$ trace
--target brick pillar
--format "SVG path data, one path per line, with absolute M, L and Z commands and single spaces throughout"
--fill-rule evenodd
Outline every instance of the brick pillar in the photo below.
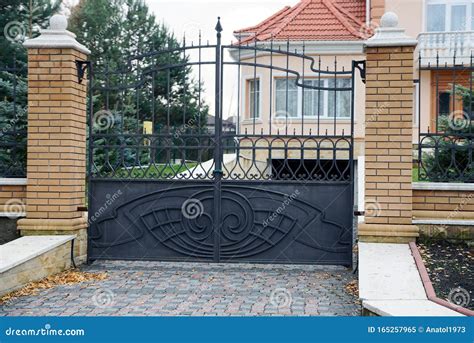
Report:
M 404 30 L 398 28 L 398 17 L 391 11 L 382 16 L 381 25 L 374 37 L 368 40 L 366 44 L 366 114 L 365 153 L 365 222 L 359 226 L 359 240 L 364 241 L 387 242 L 402 242 L 413 241 L 418 235 L 418 228 L 412 224 L 412 175 L 413 99 L 413 52 L 417 42 L 404 35 Z
M 77 79 L 76 60 L 86 60 L 90 51 L 76 41 L 73 33 L 67 31 L 67 18 L 58 14 L 50 19 L 50 28 L 42 31 L 40 36 L 26 41 L 24 45 L 28 50 L 28 136 L 26 218 L 18 221 L 18 227 L 22 235 L 55 234 L 74 234 L 78 236 L 75 242 L 77 261 L 85 261 L 87 242 L 86 236 L 87 220 L 77 207 L 85 206 L 86 126 L 87 79 L 80 84 Z

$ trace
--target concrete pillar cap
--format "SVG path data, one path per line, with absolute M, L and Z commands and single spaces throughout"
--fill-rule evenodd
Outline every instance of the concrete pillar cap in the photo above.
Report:
M 49 28 L 44 30 L 40 30 L 40 34 L 38 37 L 26 40 L 23 44 L 26 48 L 42 49 L 47 48 L 71 48 L 88 55 L 90 54 L 90 50 L 83 45 L 77 42 L 75 34 L 67 30 L 68 25 L 68 21 L 67 17 L 61 14 L 54 14 L 49 21 Z
M 405 29 L 399 27 L 399 20 L 398 15 L 394 12 L 386 12 L 382 17 L 380 23 L 380 27 L 376 29 L 375 35 L 366 41 L 365 46 L 368 47 L 385 47 L 408 46 L 417 46 L 417 40 L 410 37 L 405 34 Z

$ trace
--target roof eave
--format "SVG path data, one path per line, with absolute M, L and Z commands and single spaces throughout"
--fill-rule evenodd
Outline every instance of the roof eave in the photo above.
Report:
M 363 55 L 366 42 L 365 40 L 359 40 L 337 41 L 333 40 L 331 41 L 290 41 L 290 52 L 298 51 L 298 53 L 302 53 L 303 43 L 305 47 L 305 55 Z M 239 50 L 237 45 L 236 48 L 230 50 L 231 57 L 237 61 L 240 55 L 240 59 L 254 58 L 256 53 L 252 50 L 241 50 L 239 55 L 238 49 Z M 287 41 L 273 41 L 273 49 L 276 53 L 281 46 L 283 54 L 286 48 Z M 271 43 L 270 41 L 260 41 L 256 43 L 258 47 L 269 48 Z M 257 58 L 271 54 L 269 52 L 261 51 L 257 51 Z M 253 44 L 249 44 L 249 46 L 254 46 Z

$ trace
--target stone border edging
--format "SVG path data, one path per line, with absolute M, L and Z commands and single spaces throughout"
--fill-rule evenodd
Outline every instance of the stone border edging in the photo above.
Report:
M 412 182 L 412 190 L 424 190 L 431 191 L 429 190 L 438 191 L 474 191 L 474 183 L 452 183 L 438 182 L 440 183 L 432 182 Z
M 421 255 L 415 242 L 409 242 L 409 246 L 422 281 L 428 300 L 462 314 L 468 316 L 474 316 L 474 311 L 472 311 L 463 307 L 455 305 L 445 300 L 441 299 L 437 297 L 435 291 L 431 282 L 426 268 L 423 262 Z
M 0 185 L 4 186 L 8 186 L 27 185 L 27 178 L 0 178 Z
M 17 250 L 24 249 L 25 245 L 24 241 L 26 240 L 27 242 L 33 240 L 36 238 L 45 241 L 40 243 L 44 244 L 33 252 L 29 251 L 28 254 L 23 254 L 18 260 L 18 258 L 13 261 L 8 261 L 3 263 L 0 267 L 0 274 L 1 274 L 20 265 L 33 259 L 39 256 L 51 251 L 56 248 L 68 242 L 73 241 L 77 238 L 77 235 L 52 235 L 50 236 L 43 235 L 39 236 L 24 236 L 16 239 L 10 242 L 6 243 L 1 246 L 4 249 L 9 249 L 13 244 Z M 21 240 L 23 245 L 17 246 L 18 240 Z M 36 242 L 35 246 L 39 245 Z M 48 242 L 49 239 L 52 242 Z M 26 246 L 28 249 L 28 244 Z

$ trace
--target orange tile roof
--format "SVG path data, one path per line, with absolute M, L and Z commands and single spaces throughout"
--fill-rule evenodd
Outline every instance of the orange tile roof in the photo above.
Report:
M 271 40 L 296 40 L 337 41 L 364 40 L 365 16 L 365 8 L 366 4 L 365 0 L 302 0 L 293 7 L 287 6 L 262 22 L 254 26 L 239 30 L 234 31 L 235 37 L 241 37 L 240 43 Z

